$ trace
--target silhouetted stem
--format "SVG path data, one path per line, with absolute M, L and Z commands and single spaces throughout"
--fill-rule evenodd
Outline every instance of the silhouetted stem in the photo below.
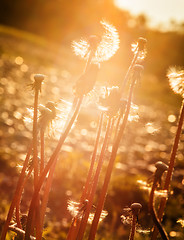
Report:
M 167 234 L 163 228 L 161 223 L 157 215 L 156 216 L 156 212 L 154 206 L 154 192 L 157 186 L 157 180 L 154 176 L 154 180 L 150 194 L 149 201 L 149 210 L 154 222 L 154 223 L 157 227 L 163 240 L 169 240 L 168 236 L 167 235 Z
M 139 53 L 139 50 L 137 50 L 137 52 L 134 56 L 130 65 L 127 72 L 126 73 L 125 77 L 124 78 L 120 89 L 121 95 L 122 96 L 124 89 L 128 80 L 130 76 L 130 74 L 135 64 L 136 64 Z
M 134 78 L 133 81 L 131 85 L 129 95 L 126 109 L 122 124 L 121 123 L 120 129 L 118 133 L 117 137 L 113 145 L 113 147 L 111 155 L 108 166 L 107 168 L 103 186 L 101 191 L 95 214 L 92 224 L 88 240 L 94 240 L 95 238 L 96 233 L 100 216 L 103 209 L 104 204 L 107 192 L 108 187 L 110 180 L 114 164 L 118 148 L 127 123 L 130 110 L 131 106 L 132 97 L 133 95 L 133 91 L 135 83 L 136 80 Z
M 136 226 L 137 218 L 137 216 L 133 215 L 133 217 L 131 227 L 131 232 L 130 233 L 129 240 L 134 240 Z
M 33 158 L 34 174 L 34 187 L 35 189 L 38 179 L 38 148 L 37 150 L 38 144 L 37 138 L 38 132 L 38 126 L 37 122 L 38 118 L 38 100 L 39 90 L 36 86 L 35 88 L 35 91 L 34 106 L 33 124 Z
M 22 227 L 20 219 L 20 204 L 23 190 L 27 181 L 29 178 L 32 172 L 33 168 L 33 166 L 32 166 L 25 178 L 21 187 L 18 197 L 16 205 L 16 217 L 17 227 L 21 229 Z
M 45 129 L 41 128 L 40 133 L 41 148 L 41 153 L 40 168 L 40 175 L 43 170 L 44 168 L 44 152 L 45 148 L 44 137 L 44 130 Z
M 168 192 L 170 184 L 172 175 L 174 168 L 175 160 L 178 147 L 179 142 L 182 129 L 184 118 L 184 102 L 183 100 L 182 104 L 179 117 L 178 125 L 176 134 L 172 150 L 170 158 L 169 167 L 167 173 L 165 182 L 164 186 L 164 190 L 167 190 Z M 160 204 L 158 212 L 158 218 L 161 220 L 163 216 L 164 211 L 167 200 L 166 198 L 162 198 Z M 151 240 L 155 240 L 157 239 L 158 229 L 157 231 L 155 227 L 153 233 Z
M 1 240 L 5 240 L 9 225 L 12 218 L 14 209 L 16 205 L 19 195 L 19 193 L 21 190 L 22 185 L 24 180 L 25 174 L 28 164 L 32 150 L 32 141 L 30 145 L 31 146 L 29 146 L 25 161 L 19 178 L 15 192 L 11 203 L 10 207 L 4 227 L 2 232 L 1 239 Z
M 36 205 L 36 202 L 38 198 L 40 190 L 44 181 L 46 177 L 48 172 L 57 159 L 58 156 L 61 148 L 72 126 L 75 120 L 78 115 L 82 101 L 83 97 L 79 98 L 74 112 L 64 132 L 61 136 L 58 143 L 56 148 L 53 153 L 50 159 L 41 174 L 36 187 L 34 191 L 30 206 L 29 211 L 26 230 L 25 236 L 25 240 L 29 240 L 30 238 L 31 228 L 30 228 L 32 221 Z
M 96 191 L 99 177 L 103 163 L 104 158 L 104 154 L 107 146 L 108 140 L 109 135 L 111 127 L 111 123 L 112 119 L 110 118 L 109 118 L 106 130 L 106 132 L 103 144 L 100 155 L 98 162 L 97 168 L 95 173 L 92 185 L 92 188 L 89 197 L 89 201 L 87 205 L 87 207 L 85 211 L 83 219 L 81 221 L 79 231 L 77 236 L 77 240 L 82 240 L 86 227 L 88 219 L 93 203 L 94 196 Z
M 52 166 L 50 170 L 48 178 L 46 182 L 45 189 L 43 196 L 42 203 L 41 202 L 40 217 L 40 225 L 41 225 L 38 235 L 37 240 L 41 240 L 42 238 L 43 227 L 45 214 L 46 209 L 48 201 L 49 194 L 52 183 L 54 173 L 56 162 L 55 160 L 55 162 Z
M 91 160 L 91 162 L 87 177 L 85 185 L 83 189 L 82 195 L 80 200 L 81 204 L 86 198 L 87 194 L 89 191 L 90 182 L 92 181 L 92 176 L 95 162 L 96 156 L 97 151 L 100 137 L 101 133 L 102 126 L 103 120 L 103 111 L 100 116 L 100 120 L 99 121 L 97 134 L 96 138 L 92 155 Z M 76 225 L 76 223 L 74 227 L 74 222 L 75 224 L 77 220 L 78 219 L 74 217 L 72 221 L 72 223 L 67 236 L 67 240 L 72 240 L 73 238 L 73 234 L 75 228 L 76 230 L 77 225 L 79 226 L 79 224 Z

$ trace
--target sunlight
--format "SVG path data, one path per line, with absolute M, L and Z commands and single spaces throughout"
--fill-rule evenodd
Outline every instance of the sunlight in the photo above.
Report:
M 181 0 L 177 0 L 173 2 L 172 0 L 165 0 L 161 1 L 157 0 L 152 1 L 140 0 L 129 0 L 131 1 L 123 0 L 114 0 L 114 3 L 118 8 L 130 11 L 131 14 L 135 15 L 144 14 L 148 17 L 149 23 L 149 25 L 153 27 L 157 26 L 163 23 L 165 28 L 169 24 L 170 20 L 174 20 L 179 21 L 177 22 L 183 21 L 183 12 L 184 2 Z
M 133 0 L 134 1 L 120 0 L 116 0 L 114 1 L 116 6 L 120 8 L 124 8 L 134 13 L 135 13 L 135 14 L 140 12 L 140 5 L 139 1 Z

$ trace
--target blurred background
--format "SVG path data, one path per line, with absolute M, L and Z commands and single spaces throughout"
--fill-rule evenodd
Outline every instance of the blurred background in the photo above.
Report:
M 142 229 L 150 229 L 152 224 L 147 207 L 148 193 L 143 191 L 136 181 L 140 179 L 145 180 L 151 176 L 154 170 L 154 163 L 159 160 L 168 162 L 176 130 L 177 120 L 182 99 L 173 93 L 169 86 L 166 74 L 170 66 L 183 66 L 184 58 L 184 16 L 182 11 L 184 4 L 182 0 L 158 1 L 134 0 L 130 1 L 120 0 L 70 0 L 66 1 L 62 0 L 0 0 L 0 7 L 0 144 L 0 222 L 4 222 L 20 171 L 17 166 L 22 164 L 31 136 L 30 126 L 23 120 L 27 113 L 27 108 L 32 107 L 33 101 L 33 95 L 30 86 L 33 73 L 41 73 L 47 76 L 40 99 L 40 103 L 45 104 L 48 100 L 57 102 L 59 108 L 61 98 L 72 102 L 72 87 L 85 66 L 85 62 L 74 55 L 71 46 L 72 41 L 94 34 L 100 34 L 102 30 L 99 22 L 103 19 L 117 27 L 120 37 L 120 50 L 108 61 L 103 63 L 97 80 L 97 86 L 107 86 L 120 85 L 133 56 L 130 45 L 140 37 L 147 38 L 147 55 L 144 65 L 144 77 L 135 89 L 134 103 L 140 107 L 137 113 L 139 120 L 130 122 L 127 127 L 125 136 L 120 147 L 106 202 L 105 208 L 109 213 L 105 220 L 100 224 L 97 239 L 127 239 L 130 227 L 122 224 L 120 218 L 124 207 L 130 206 L 132 202 L 139 202 L 144 206 L 139 221 Z M 99 113 L 92 102 L 96 95 L 92 96 L 88 97 L 76 124 L 66 142 L 60 155 L 50 196 L 45 223 L 45 233 L 46 239 L 65 239 L 72 218 L 67 209 L 67 199 L 78 200 L 86 177 L 90 156 L 93 146 Z M 183 239 L 183 230 L 177 220 L 184 218 L 184 200 L 183 196 L 184 186 L 184 136 L 182 135 L 176 161 L 176 166 L 164 222 L 166 229 L 170 234 L 170 239 Z M 28 187 L 25 191 L 22 203 L 22 213 L 27 211 L 32 191 L 30 179 Z M 56 143 L 57 133 L 55 137 L 47 137 L 47 153 L 49 157 Z M 149 234 L 137 234 L 135 239 L 149 239 Z M 98 192 L 99 192 L 103 177 L 102 172 Z M 107 153 L 107 159 L 111 149 L 110 146 Z

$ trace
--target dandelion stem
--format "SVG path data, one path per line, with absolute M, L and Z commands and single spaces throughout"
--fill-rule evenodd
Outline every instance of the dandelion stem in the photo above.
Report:
M 47 205 L 48 201 L 49 194 L 52 183 L 54 173 L 56 162 L 57 161 L 55 161 L 50 170 L 48 178 L 46 182 L 45 189 L 42 201 L 40 213 L 40 221 L 41 227 L 40 227 L 38 235 L 37 240 L 41 240 L 42 238 L 43 226 L 44 222 L 44 218 Z
M 164 190 L 167 190 L 168 192 L 170 184 L 173 171 L 175 162 L 176 155 L 180 138 L 181 133 L 184 119 L 184 102 L 183 100 L 181 107 L 178 124 L 177 130 L 173 146 L 171 154 L 170 159 L 169 167 L 167 173 L 164 186 Z M 158 212 L 158 218 L 161 220 L 163 216 L 164 211 L 167 200 L 166 198 L 162 198 L 160 204 Z M 153 233 L 151 240 L 156 240 L 157 238 L 158 231 L 155 227 Z
M 124 77 L 120 90 L 121 94 L 121 98 L 123 93 L 123 92 L 127 82 L 130 76 L 130 74 L 133 68 L 136 63 L 139 53 L 139 50 L 137 50 L 137 52 L 134 56 L 130 65 L 127 72 L 126 73 L 125 77 Z
M 53 153 L 50 159 L 44 169 L 40 176 L 35 190 L 34 191 L 30 206 L 29 211 L 26 230 L 25 236 L 25 240 L 29 240 L 30 239 L 30 235 L 31 229 L 30 227 L 32 222 L 33 217 L 37 199 L 38 199 L 39 194 L 40 190 L 48 172 L 57 159 L 58 155 L 63 144 L 79 112 L 83 97 L 80 97 L 78 100 L 75 110 L 64 132 L 61 136 L 58 143 L 56 148 Z
M 23 190 L 27 181 L 29 178 L 33 170 L 33 166 L 32 166 L 29 171 L 24 180 L 20 190 L 16 205 L 16 217 L 17 227 L 21 229 L 22 227 L 20 219 L 20 204 Z
M 133 213 L 133 217 L 131 227 L 131 232 L 130 233 L 129 240 L 134 240 L 136 226 L 137 218 Z
M 83 202 L 85 200 L 87 193 L 89 190 L 89 185 L 92 179 L 92 175 L 94 167 L 96 156 L 98 146 L 100 137 L 101 131 L 103 120 L 103 113 L 101 113 L 99 124 L 99 126 L 96 139 L 93 152 L 91 160 L 91 163 L 87 178 L 84 188 L 80 201 Z
M 83 189 L 82 195 L 80 200 L 81 204 L 86 198 L 87 194 L 89 191 L 90 182 L 92 181 L 92 175 L 94 167 L 96 156 L 97 151 L 100 137 L 101 133 L 102 126 L 103 120 L 103 111 L 100 116 L 98 129 L 96 138 L 94 146 L 93 153 L 91 158 L 91 162 L 87 177 L 85 185 Z M 81 225 L 77 224 L 76 225 L 75 227 L 74 224 L 75 222 L 76 224 L 77 218 L 74 217 L 72 221 L 72 224 L 68 233 L 67 240 L 72 240 L 73 238 L 73 233 L 78 225 L 78 227 Z
M 14 209 L 16 205 L 19 195 L 19 191 L 20 193 L 21 189 L 25 175 L 26 169 L 27 168 L 30 157 L 32 150 L 32 143 L 31 143 L 28 149 L 28 150 L 24 163 L 19 179 L 17 185 L 12 201 L 10 207 L 4 227 L 2 232 L 1 239 L 1 240 L 5 240 L 9 225 L 12 218 Z
M 149 210 L 154 222 L 154 223 L 157 227 L 163 240 L 169 240 L 168 236 L 167 235 L 167 234 L 163 228 L 161 223 L 157 215 L 156 216 L 156 212 L 154 206 L 154 192 L 157 186 L 157 181 L 158 181 L 154 176 L 154 180 L 150 194 L 149 201 Z
M 40 175 L 43 170 L 44 168 L 44 150 L 45 146 L 44 139 L 44 130 L 45 129 L 41 128 L 40 133 L 41 148 L 41 154 L 40 169 Z
M 86 227 L 88 219 L 93 203 L 94 196 L 97 188 L 98 181 L 100 174 L 103 163 L 104 158 L 104 154 L 107 146 L 109 134 L 110 132 L 112 119 L 110 118 L 109 118 L 106 130 L 106 132 L 103 144 L 100 155 L 98 162 L 97 169 L 96 169 L 92 185 L 91 191 L 89 197 L 89 201 L 83 218 L 80 224 L 79 232 L 78 233 L 77 240 L 82 240 Z
M 130 88 L 128 100 L 126 109 L 122 124 L 121 123 L 120 129 L 118 133 L 117 137 L 113 145 L 113 147 L 111 155 L 108 166 L 107 168 L 103 186 L 101 192 L 97 206 L 94 218 L 92 224 L 88 240 L 94 240 L 95 238 L 96 233 L 100 216 L 104 205 L 106 195 L 112 172 L 116 156 L 119 144 L 125 129 L 127 123 L 130 110 L 131 106 L 131 102 L 133 94 L 134 84 L 135 86 L 136 79 L 133 78 L 133 80 Z

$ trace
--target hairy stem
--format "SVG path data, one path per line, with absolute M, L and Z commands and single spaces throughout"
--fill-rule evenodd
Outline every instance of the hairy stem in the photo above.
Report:
M 154 180 L 152 188 L 150 193 L 149 202 L 149 210 L 154 222 L 154 223 L 157 227 L 163 240 L 169 240 L 168 236 L 167 235 L 167 234 L 162 226 L 162 225 L 157 215 L 156 216 L 156 212 L 154 206 L 154 192 L 157 186 L 157 180 L 154 176 Z

